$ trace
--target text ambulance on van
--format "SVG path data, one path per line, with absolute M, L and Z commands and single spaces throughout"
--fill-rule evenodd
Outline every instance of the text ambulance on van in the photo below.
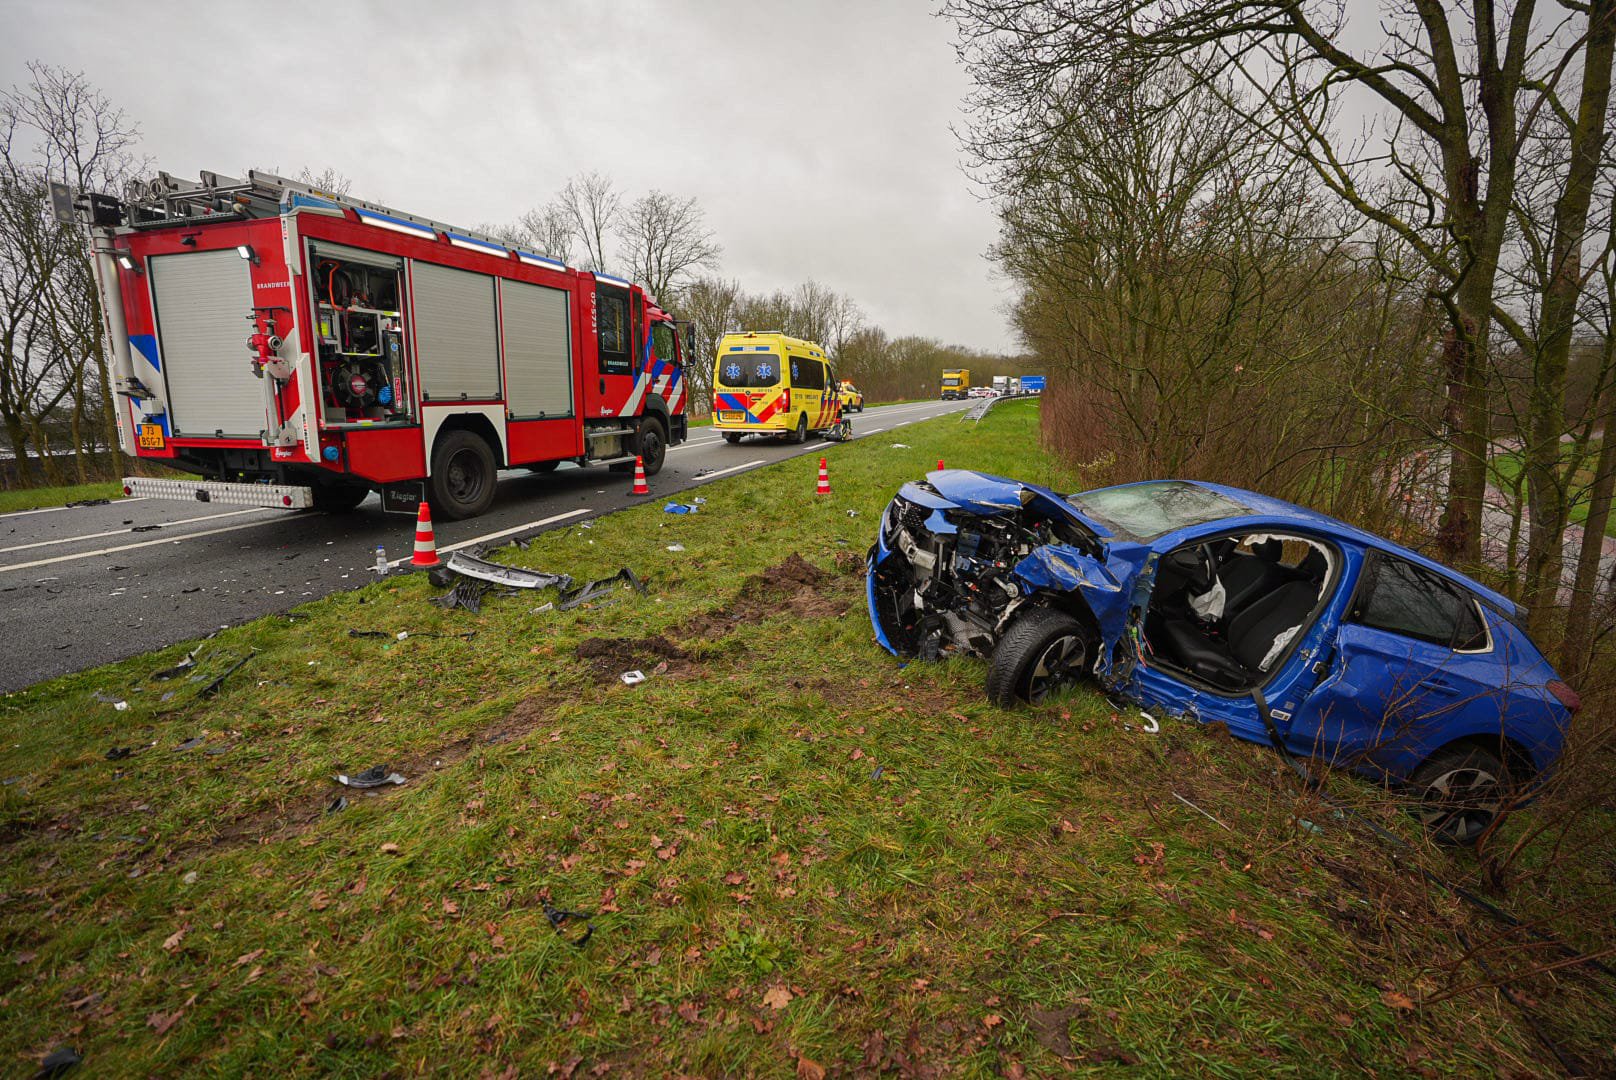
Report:
M 840 387 L 820 345 L 776 332 L 751 332 L 725 335 L 717 349 L 713 377 L 713 427 L 722 432 L 726 441 L 734 445 L 747 433 L 785 434 L 794 442 L 804 442 L 809 433 L 833 432 L 841 426 Z

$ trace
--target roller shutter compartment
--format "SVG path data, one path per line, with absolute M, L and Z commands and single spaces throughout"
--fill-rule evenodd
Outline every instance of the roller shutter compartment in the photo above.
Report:
M 573 394 L 569 328 L 568 294 L 562 290 L 508 280 L 501 282 L 508 411 L 514 419 L 567 417 L 573 413 Z
M 170 430 L 177 436 L 257 438 L 267 424 L 264 388 L 254 373 L 245 341 L 252 328 L 247 320 L 254 303 L 248 263 L 233 249 L 154 256 L 149 263 L 161 362 L 168 392 Z
M 468 400 L 494 400 L 500 397 L 500 375 L 494 277 L 421 262 L 411 263 L 413 314 L 417 358 L 423 399 L 432 402 Z

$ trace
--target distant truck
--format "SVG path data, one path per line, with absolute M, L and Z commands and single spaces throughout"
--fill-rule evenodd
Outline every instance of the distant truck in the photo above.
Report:
M 1002 375 L 992 376 L 992 389 L 995 394 L 1001 396 L 1009 393 L 1009 377 Z
M 968 396 L 970 387 L 970 373 L 968 369 L 945 369 L 942 374 L 941 390 L 940 399 L 947 400 L 963 399 Z
M 1045 375 L 1022 375 L 1020 379 L 1020 389 L 1023 394 L 1041 394 L 1045 387 Z
M 1012 376 L 1008 378 L 1008 394 L 1012 396 L 1019 395 L 1022 391 L 1020 378 Z

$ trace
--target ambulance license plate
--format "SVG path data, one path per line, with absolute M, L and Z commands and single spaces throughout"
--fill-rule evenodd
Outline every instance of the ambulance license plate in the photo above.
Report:
M 138 447 L 145 449 L 164 449 L 164 434 L 161 425 L 155 424 L 141 424 L 139 428 Z
M 733 423 L 739 423 L 744 421 L 744 414 L 740 412 L 720 412 L 720 419 L 722 422 Z

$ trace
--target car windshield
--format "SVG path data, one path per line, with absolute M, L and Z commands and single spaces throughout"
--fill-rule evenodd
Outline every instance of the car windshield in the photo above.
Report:
M 1067 501 L 1085 515 L 1093 518 L 1119 532 L 1138 539 L 1147 540 L 1184 527 L 1248 513 L 1248 509 L 1222 495 L 1194 484 L 1175 481 L 1165 481 L 1129 485 L 1076 494 L 1068 497 Z
M 776 386 L 780 382 L 781 367 L 778 355 L 770 353 L 735 353 L 722 356 L 717 364 L 716 381 L 719 385 L 732 388 L 758 388 Z

